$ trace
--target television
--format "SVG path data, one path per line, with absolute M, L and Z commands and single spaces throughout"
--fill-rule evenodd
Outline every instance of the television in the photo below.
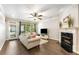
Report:
M 41 34 L 47 34 L 47 29 L 45 28 L 43 29 L 41 29 Z

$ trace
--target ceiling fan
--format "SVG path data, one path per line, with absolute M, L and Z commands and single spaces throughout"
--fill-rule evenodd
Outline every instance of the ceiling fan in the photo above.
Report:
M 39 14 L 35 12 L 30 14 L 32 17 L 29 18 L 34 18 L 34 20 L 38 20 L 36 19 L 42 20 L 42 16 L 44 15 Z

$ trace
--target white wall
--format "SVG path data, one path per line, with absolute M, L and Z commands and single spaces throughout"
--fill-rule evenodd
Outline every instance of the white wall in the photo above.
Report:
M 78 28 L 79 26 L 78 13 L 78 5 L 73 5 L 65 7 L 60 10 L 61 12 L 60 13 L 60 20 L 63 20 L 65 17 L 70 15 L 72 18 L 74 23 L 73 26 L 74 28 Z M 61 11 L 61 10 L 62 10 L 63 11 Z
M 2 48 L 4 44 L 6 39 L 5 38 L 5 19 L 4 15 L 0 12 L 0 50 Z
M 59 38 L 59 26 L 58 21 L 59 23 L 58 18 L 59 17 L 57 17 L 49 19 L 39 22 L 38 27 L 38 32 L 40 35 L 40 29 L 43 28 L 47 28 L 48 32 L 48 35 L 50 39 L 58 40 Z

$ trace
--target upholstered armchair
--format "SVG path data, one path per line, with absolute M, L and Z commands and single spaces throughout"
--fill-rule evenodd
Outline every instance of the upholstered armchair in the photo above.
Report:
M 34 47 L 39 45 L 40 43 L 40 36 L 36 36 L 38 35 L 34 36 L 32 32 L 32 36 L 30 33 L 24 33 L 20 35 L 19 38 L 22 44 L 28 49 L 30 49 Z M 35 33 L 34 32 L 34 34 L 35 34 Z

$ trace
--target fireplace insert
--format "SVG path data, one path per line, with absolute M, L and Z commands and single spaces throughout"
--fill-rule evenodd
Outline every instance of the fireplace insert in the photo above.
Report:
M 61 32 L 61 47 L 63 47 L 66 51 L 70 52 L 74 52 L 72 51 L 73 49 L 73 34 L 71 33 Z

